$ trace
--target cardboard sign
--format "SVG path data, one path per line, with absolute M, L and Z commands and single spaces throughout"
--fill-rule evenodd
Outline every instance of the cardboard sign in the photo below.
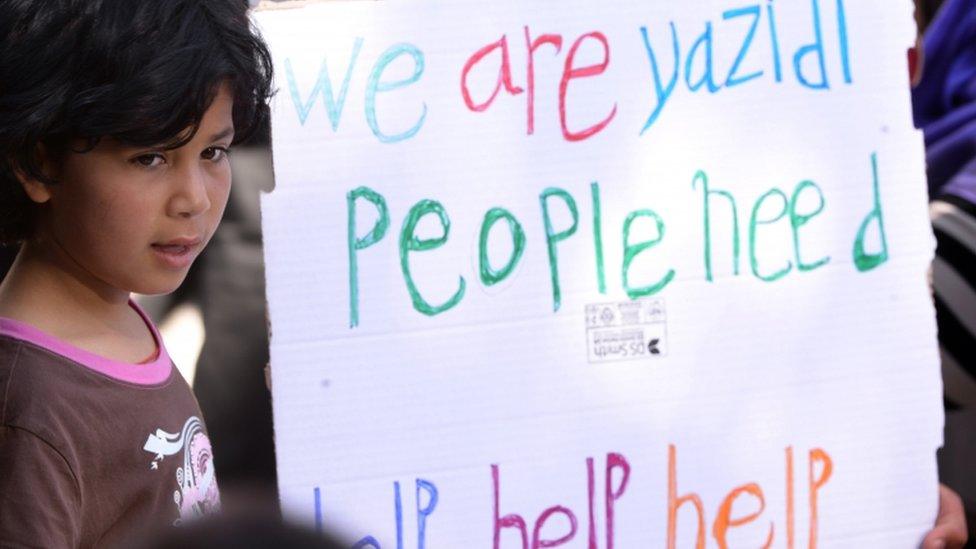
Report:
M 257 20 L 273 51 L 278 90 L 272 113 L 276 189 L 262 200 L 272 340 L 273 397 L 281 497 L 285 512 L 345 536 L 362 548 L 715 547 L 914 547 L 933 523 L 937 504 L 935 452 L 941 441 L 941 394 L 933 309 L 925 278 L 935 243 L 928 223 L 921 134 L 912 128 L 905 52 L 914 38 L 911 0 L 642 1 L 393 1 L 321 3 L 258 12 Z

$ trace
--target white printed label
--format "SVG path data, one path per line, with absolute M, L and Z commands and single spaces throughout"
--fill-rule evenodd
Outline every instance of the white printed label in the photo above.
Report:
M 587 305 L 585 311 L 588 354 L 588 361 L 592 363 L 612 361 L 645 359 L 665 356 L 667 352 L 665 302 L 659 298 L 634 301 Z

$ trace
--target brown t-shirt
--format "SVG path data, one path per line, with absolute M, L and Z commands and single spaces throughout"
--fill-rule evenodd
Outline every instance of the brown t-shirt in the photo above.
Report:
M 152 323 L 143 316 L 157 341 L 158 355 L 144 364 L 121 363 L 94 355 L 50 336 L 26 324 L 0 318 L 0 547 L 73 547 L 114 546 L 129 543 L 161 527 L 215 511 L 220 507 L 210 443 L 197 403 L 187 383 L 173 365 Z

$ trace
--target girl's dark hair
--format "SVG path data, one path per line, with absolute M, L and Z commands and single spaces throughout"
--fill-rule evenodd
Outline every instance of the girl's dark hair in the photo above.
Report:
M 190 141 L 222 82 L 229 82 L 234 98 L 235 143 L 245 140 L 267 118 L 267 101 L 271 92 L 272 65 L 270 53 L 248 20 L 246 0 L 0 0 L 0 244 L 20 241 L 31 235 L 35 207 L 21 187 L 17 174 L 50 184 L 56 183 L 44 175 L 37 155 L 41 145 L 49 158 L 58 158 L 81 140 L 83 151 L 95 147 L 100 139 L 108 136 L 128 145 L 176 148 Z

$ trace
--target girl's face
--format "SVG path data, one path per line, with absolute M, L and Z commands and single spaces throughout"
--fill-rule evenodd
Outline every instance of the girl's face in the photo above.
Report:
M 96 148 L 86 153 L 68 153 L 60 165 L 57 184 L 45 187 L 49 195 L 41 210 L 38 229 L 44 246 L 54 248 L 52 256 L 65 263 L 65 271 L 74 273 L 100 293 L 113 291 L 158 294 L 173 291 L 182 283 L 190 266 L 209 240 L 218 224 L 229 196 L 231 173 L 227 151 L 233 139 L 232 96 L 224 84 L 203 117 L 199 129 L 191 141 L 177 149 L 132 148 L 111 139 L 102 139 Z

